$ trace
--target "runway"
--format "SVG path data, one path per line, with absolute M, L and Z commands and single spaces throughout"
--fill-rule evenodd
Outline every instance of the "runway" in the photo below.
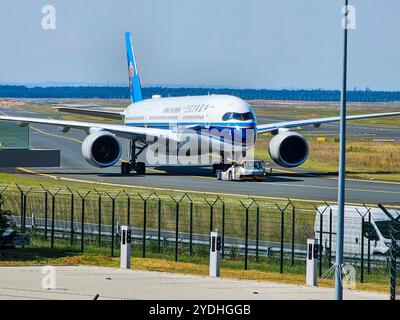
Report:
M 212 174 L 211 167 L 184 167 L 164 166 L 150 167 L 146 176 L 137 176 L 133 174 L 128 176 L 121 175 L 119 166 L 103 169 L 94 168 L 85 161 L 81 154 L 81 142 L 86 136 L 85 132 L 73 129 L 67 134 L 63 134 L 55 127 L 39 125 L 33 125 L 30 130 L 30 148 L 53 148 L 61 150 L 61 168 L 36 168 L 30 170 L 68 181 L 83 183 L 99 183 L 105 186 L 133 187 L 139 190 L 171 190 L 183 192 L 191 191 L 192 192 L 212 194 L 227 194 L 241 196 L 254 196 L 266 198 L 298 199 L 314 201 L 313 200 L 334 202 L 337 198 L 337 178 L 333 176 L 326 176 L 305 172 L 301 170 L 291 170 L 293 173 L 275 171 L 263 182 L 236 182 L 218 181 Z M 350 179 L 347 182 L 347 194 L 346 199 L 348 203 L 391 204 L 400 204 L 400 183 L 379 182 Z M 390 128 L 363 127 L 362 131 L 366 134 L 374 134 L 376 138 L 386 139 L 393 130 L 393 136 L 400 136 L 400 129 Z M 19 116 L 28 115 L 20 110 L 0 109 L 9 115 Z M 123 157 L 127 159 L 127 142 L 121 140 L 124 149 Z M 327 130 L 335 130 L 331 124 Z M 267 122 L 267 118 L 260 121 Z M 35 116 L 31 112 L 30 116 Z

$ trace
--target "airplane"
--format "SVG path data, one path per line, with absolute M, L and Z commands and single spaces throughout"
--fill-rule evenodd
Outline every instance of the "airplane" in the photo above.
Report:
M 100 117 L 106 119 L 119 119 L 123 124 L 117 124 L 24 117 L 0 116 L 0 120 L 16 122 L 20 125 L 39 124 L 58 126 L 62 133 L 66 133 L 71 129 L 86 130 L 87 136 L 82 144 L 82 155 L 87 162 L 96 167 L 103 168 L 113 166 L 121 159 L 122 147 L 117 137 L 129 140 L 129 160 L 121 162 L 121 174 L 127 175 L 134 171 L 140 175 L 146 174 L 146 163 L 137 161 L 139 155 L 149 147 L 164 154 L 174 154 L 187 147 L 188 136 L 201 141 L 201 145 L 206 145 L 206 148 L 190 147 L 190 156 L 210 153 L 209 146 L 221 153 L 221 161 L 213 164 L 213 172 L 227 166 L 223 152 L 225 148 L 231 148 L 232 153 L 249 151 L 254 145 L 258 134 L 270 132 L 273 136 L 269 144 L 269 153 L 273 161 L 280 166 L 289 168 L 298 167 L 307 160 L 309 152 L 307 140 L 292 129 L 301 126 L 313 126 L 317 128 L 323 124 L 340 121 L 340 117 L 332 117 L 258 124 L 252 107 L 242 99 L 229 95 L 188 96 L 184 97 L 166 97 L 154 96 L 150 99 L 143 99 L 137 66 L 134 54 L 131 34 L 126 31 L 125 36 L 131 104 L 122 112 L 117 112 L 88 108 L 57 107 L 58 111 Z M 347 116 L 347 120 L 352 120 L 393 116 L 399 116 L 400 112 L 381 113 Z M 225 130 L 228 134 L 222 137 L 217 134 Z M 159 148 L 164 144 L 166 148 Z

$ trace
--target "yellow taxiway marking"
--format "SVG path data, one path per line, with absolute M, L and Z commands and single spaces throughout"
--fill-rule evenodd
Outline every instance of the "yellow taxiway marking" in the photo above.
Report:
M 191 176 L 192 178 L 201 179 L 209 179 L 213 180 L 217 179 L 215 177 L 205 176 Z
M 377 180 L 371 180 L 367 179 L 363 180 L 363 179 L 350 178 L 346 178 L 346 181 L 364 182 L 372 183 L 387 184 L 396 185 L 400 185 L 400 182 L 385 181 Z M 338 178 L 336 177 L 327 178 L 327 179 L 332 180 L 338 180 Z
M 283 173 L 296 174 L 296 172 L 292 171 L 285 170 L 281 169 L 272 168 L 272 172 L 276 171 L 279 172 Z
M 82 144 L 84 142 L 82 141 L 71 137 L 54 134 L 31 126 L 29 127 L 41 134 L 56 137 L 62 139 L 68 140 Z M 166 171 L 148 168 L 147 170 L 154 172 L 161 173 L 166 173 Z M 126 160 L 122 158 L 118 161 L 122 162 L 126 162 Z
M 82 141 L 71 137 L 58 135 L 48 132 L 45 131 L 32 126 L 29 127 L 31 128 L 39 133 L 43 134 L 44 135 L 55 137 L 63 139 L 68 140 L 82 144 L 83 143 Z

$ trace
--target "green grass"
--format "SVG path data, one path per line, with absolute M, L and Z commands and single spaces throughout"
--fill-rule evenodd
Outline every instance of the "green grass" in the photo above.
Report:
M 253 107 L 257 116 L 277 116 L 293 120 L 339 116 L 339 104 L 324 102 L 279 102 L 279 103 L 267 101 L 264 103 L 269 106 L 276 105 L 276 108 L 264 108 L 259 104 Z M 396 112 L 400 112 L 400 104 L 396 103 L 389 104 L 381 103 L 372 104 L 354 103 L 349 103 L 347 110 L 348 115 L 354 115 L 378 113 Z M 377 126 L 400 127 L 400 116 L 394 116 L 392 117 L 377 118 L 358 120 L 352 120 L 351 124 L 368 125 Z
M 346 163 L 347 177 L 365 179 L 370 179 L 386 181 L 400 181 L 400 144 L 391 142 L 356 141 L 352 140 L 347 142 L 347 146 Z M 315 139 L 308 139 L 310 152 L 307 161 L 300 167 L 313 172 L 336 174 L 338 169 L 338 156 L 339 144 L 337 140 L 327 138 L 325 142 L 319 142 Z M 255 157 L 271 162 L 272 160 L 266 150 L 271 137 L 263 137 L 257 140 L 255 151 Z

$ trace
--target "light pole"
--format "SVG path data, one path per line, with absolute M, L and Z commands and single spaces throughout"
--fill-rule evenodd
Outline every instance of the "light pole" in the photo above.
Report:
M 343 276 L 342 270 L 344 259 L 343 259 L 344 225 L 345 188 L 345 172 L 346 164 L 345 166 L 346 140 L 346 105 L 347 83 L 347 48 L 348 26 L 348 0 L 345 0 L 344 34 L 343 57 L 343 76 L 341 96 L 340 125 L 340 139 L 339 162 L 338 196 L 338 208 L 337 231 L 336 261 L 335 276 L 335 296 L 336 300 L 343 300 L 342 274 Z

